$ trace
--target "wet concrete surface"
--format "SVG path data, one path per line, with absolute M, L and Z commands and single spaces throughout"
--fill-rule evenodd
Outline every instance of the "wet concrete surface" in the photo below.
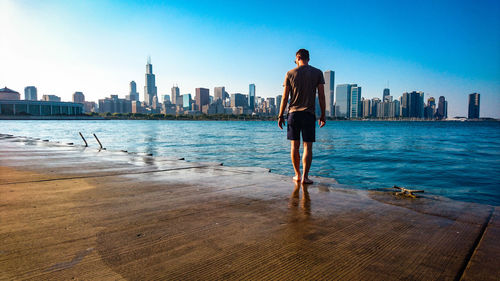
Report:
M 197 163 L 119 152 L 101 151 L 0 135 L 0 254 L 0 280 L 67 280 L 75 279 L 90 280 L 211 280 L 216 279 L 275 280 L 499 280 L 499 208 L 492 206 L 460 202 L 428 195 L 415 199 L 399 198 L 390 193 L 341 188 L 333 179 L 316 178 L 316 184 L 305 186 L 296 185 L 287 177 L 271 173 L 266 169 L 221 166 L 217 163 Z

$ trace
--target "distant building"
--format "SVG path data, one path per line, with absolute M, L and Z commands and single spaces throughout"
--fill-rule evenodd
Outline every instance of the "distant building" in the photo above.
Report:
M 371 117 L 372 112 L 371 101 L 370 99 L 364 99 L 363 97 L 362 102 L 362 117 L 364 118 Z
M 170 95 L 163 95 L 163 103 L 166 104 L 170 104 L 171 102 Z
M 225 87 L 223 86 L 219 87 L 215 87 L 214 90 L 214 100 L 212 101 L 216 102 L 218 100 L 224 101 L 225 99 Z
M 0 100 L 20 100 L 20 96 L 19 92 L 12 90 L 6 87 L 1 89 L 0 90 Z
M 157 88 L 155 84 L 155 75 L 153 74 L 153 70 L 150 57 L 148 57 L 148 60 L 146 66 L 145 82 L 144 93 L 144 102 L 147 106 L 151 106 L 153 102 L 153 97 L 157 96 Z
M 136 85 L 135 81 L 131 81 L 129 84 L 129 89 L 130 87 L 129 93 L 130 94 L 126 96 L 127 101 L 128 100 L 135 101 L 139 101 L 139 93 L 137 91 Z
M 42 97 L 42 101 L 46 101 L 61 102 L 61 98 L 59 96 L 53 95 L 43 95 Z
M 246 96 L 240 93 L 233 93 L 235 94 L 231 94 L 231 107 L 246 107 L 247 105 L 247 101 Z
M 209 89 L 203 88 L 196 88 L 195 91 L 196 91 L 195 98 L 195 104 L 196 108 L 194 110 L 202 111 L 202 106 L 204 105 L 208 105 L 210 100 L 209 95 Z
M 276 102 L 277 112 L 278 114 L 281 107 L 282 95 L 277 95 L 276 98 Z
M 349 118 L 350 116 L 350 106 L 351 100 L 350 102 L 351 94 L 351 85 L 349 84 L 339 84 L 341 85 L 337 85 L 335 93 L 335 115 L 336 117 L 340 117 Z
M 352 84 L 351 86 L 350 107 L 350 113 L 349 118 L 358 118 L 362 117 L 361 114 L 361 87 L 358 87 L 357 84 Z
M 74 92 L 72 96 L 72 101 L 75 103 L 82 103 L 82 105 L 85 101 L 85 97 L 83 93 L 81 92 Z
M 382 101 L 385 102 L 389 102 L 393 100 L 389 100 L 390 94 L 390 89 L 386 88 L 383 91 L 383 96 Z
M 444 96 L 440 96 L 439 99 L 437 111 L 436 115 L 437 119 L 447 119 L 447 101 L 446 101 Z
M 83 104 L 83 112 L 97 112 L 97 104 L 95 102 L 91 101 L 84 101 Z
M 331 70 L 328 70 L 324 72 L 324 77 L 325 83 L 324 87 L 325 101 L 325 116 L 329 117 L 334 116 L 334 101 L 335 95 L 334 97 L 335 77 L 335 72 Z
M 429 97 L 427 101 L 427 105 L 425 106 L 424 113 L 424 118 L 427 119 L 434 119 L 435 117 L 436 111 L 436 107 L 435 98 L 433 97 Z
M 176 106 L 180 105 L 181 106 L 183 105 L 183 101 L 180 94 L 180 90 L 178 86 L 173 86 L 171 89 L 171 94 L 172 104 L 176 105 Z
M 414 91 L 409 93 L 405 92 L 401 98 L 401 111 L 402 117 L 413 118 L 424 118 L 424 94 L 425 93 L 421 92 Z
M 26 86 L 24 90 L 25 96 L 25 100 L 31 100 L 36 101 L 38 99 L 37 96 L 37 88 L 33 86 Z
M 27 100 L 4 100 L 0 99 L 0 115 L 27 115 L 40 116 L 63 115 L 81 115 L 83 111 L 83 105 L 78 103 L 62 102 L 35 101 Z M 1 93 L 2 88 L 0 91 L 0 97 Z
M 249 84 L 249 88 L 248 103 L 248 108 L 253 111 L 255 108 L 255 99 L 256 93 L 255 84 Z
M 182 94 L 183 102 L 183 109 L 186 110 L 193 110 L 192 105 L 192 99 L 191 94 L 184 94 L 183 96 Z
M 118 98 L 118 95 L 112 95 L 108 98 L 103 99 L 99 99 L 99 112 L 102 113 L 128 113 L 132 112 L 132 103 L 130 100 Z
M 378 104 L 382 102 L 381 101 L 379 98 L 372 98 L 371 103 L 371 112 L 370 116 L 373 117 L 377 117 L 378 115 Z
M 469 95 L 468 110 L 468 118 L 471 119 L 478 119 L 480 116 L 480 94 L 478 93 L 473 93 Z

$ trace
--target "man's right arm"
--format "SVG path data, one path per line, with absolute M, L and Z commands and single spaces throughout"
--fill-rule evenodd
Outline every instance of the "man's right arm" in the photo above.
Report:
M 319 124 L 320 128 L 324 126 L 326 121 L 325 120 L 325 101 L 324 84 L 319 84 L 318 87 L 318 97 L 321 113 L 320 119 L 319 120 Z
M 280 110 L 278 116 L 278 125 L 282 130 L 283 128 L 284 121 L 284 117 L 283 115 L 287 105 L 289 96 L 289 87 L 285 82 L 284 89 L 280 106 Z

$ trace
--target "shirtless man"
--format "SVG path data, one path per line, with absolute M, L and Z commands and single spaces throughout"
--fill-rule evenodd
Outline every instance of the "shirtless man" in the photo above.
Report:
M 287 125 L 287 137 L 291 142 L 291 158 L 295 174 L 292 180 L 306 184 L 314 183 L 308 177 L 309 172 L 312 160 L 312 148 L 315 141 L 315 101 L 317 92 L 321 111 L 321 115 L 318 122 L 321 129 L 325 124 L 325 112 L 324 77 L 322 71 L 309 65 L 309 52 L 304 49 L 297 50 L 295 62 L 297 67 L 287 72 L 284 84 L 284 89 L 278 119 L 278 126 L 283 130 L 284 118 L 283 114 L 290 98 Z M 303 173 L 300 172 L 300 137 L 301 133 L 304 147 L 302 161 Z

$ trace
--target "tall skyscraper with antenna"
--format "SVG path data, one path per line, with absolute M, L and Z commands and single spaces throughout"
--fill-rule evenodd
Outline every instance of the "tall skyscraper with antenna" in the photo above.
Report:
M 145 82 L 144 93 L 144 101 L 147 106 L 151 106 L 153 103 L 153 98 L 158 96 L 157 95 L 157 88 L 155 84 L 155 75 L 153 74 L 153 70 L 151 62 L 151 59 L 148 55 L 148 58 L 146 66 Z

